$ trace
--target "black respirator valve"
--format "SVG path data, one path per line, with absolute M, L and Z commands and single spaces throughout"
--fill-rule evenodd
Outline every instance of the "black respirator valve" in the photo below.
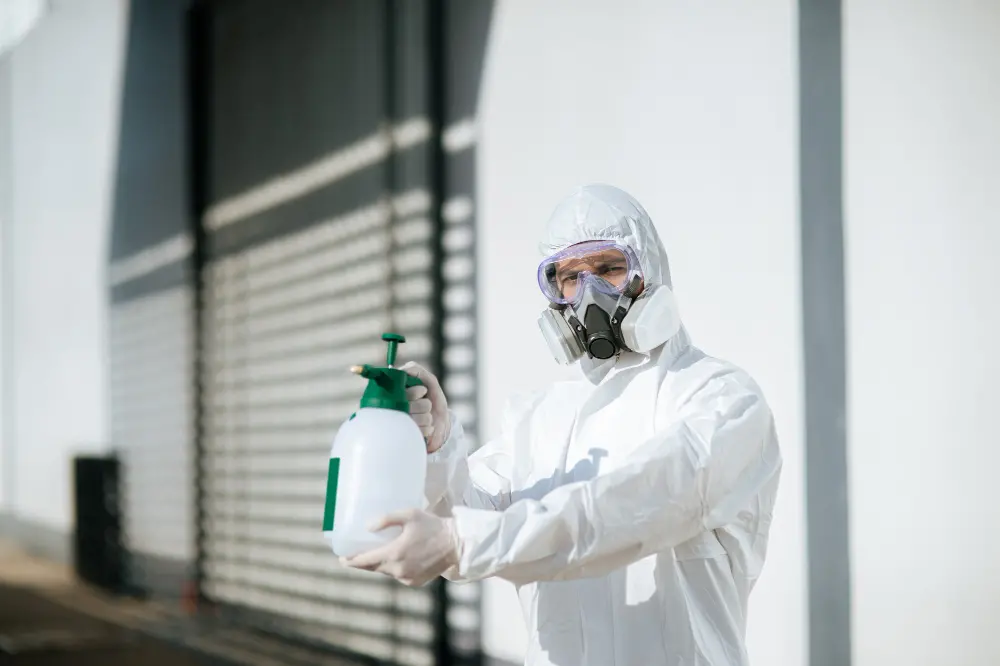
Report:
M 592 357 L 601 360 L 605 360 L 614 356 L 618 351 L 619 347 L 614 338 L 614 332 L 610 324 L 607 314 L 596 305 L 590 305 L 587 309 L 584 323 L 587 333 L 587 338 L 585 348 Z

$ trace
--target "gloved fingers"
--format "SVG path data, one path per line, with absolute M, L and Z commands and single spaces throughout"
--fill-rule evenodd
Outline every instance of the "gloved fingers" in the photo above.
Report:
M 382 546 L 356 555 L 350 558 L 347 558 L 344 564 L 349 567 L 371 571 L 375 571 L 386 561 L 394 559 L 395 550 L 394 541 Z
M 423 399 L 410 400 L 409 405 L 409 412 L 412 414 L 431 413 L 432 409 L 432 403 L 430 399 L 423 398 Z
M 407 523 L 412 521 L 417 518 L 420 512 L 413 509 L 408 509 L 387 514 L 369 524 L 367 529 L 371 532 L 378 532 L 388 527 L 397 526 L 405 527 Z
M 407 398 L 411 403 L 427 396 L 428 388 L 424 384 L 406 388 Z M 430 404 L 429 398 L 426 402 Z
M 347 567 L 364 571 L 374 572 L 378 572 L 379 568 L 382 564 L 382 561 L 373 562 L 369 561 L 361 561 L 359 562 L 352 559 L 344 563 Z
M 351 558 L 344 557 L 340 557 L 339 562 L 342 566 L 352 568 L 368 571 L 373 571 L 377 568 L 378 564 L 372 564 L 364 566 L 357 566 Z
M 431 401 L 427 399 L 413 400 L 409 404 L 410 413 L 413 420 L 420 429 L 424 439 L 429 442 L 434 433 L 434 418 Z
M 432 453 L 438 450 L 443 446 L 448 434 L 450 430 L 450 424 L 446 413 L 444 423 L 434 423 L 431 434 L 426 436 L 429 438 L 427 450 Z
M 339 559 L 342 566 L 365 571 L 375 572 L 381 563 L 382 562 L 358 564 L 351 559 L 343 557 Z
M 377 572 L 397 579 L 404 574 L 402 563 L 398 561 L 387 561 L 380 564 L 375 570 Z
M 415 582 L 413 578 L 400 574 L 401 575 L 394 576 L 398 582 L 409 587 L 420 587 Z
M 398 578 L 397 580 L 403 584 L 410 587 L 422 587 L 438 576 L 429 576 L 425 574 L 419 576 Z
M 419 379 L 427 389 L 432 399 L 438 396 L 444 397 L 443 391 L 436 376 L 419 364 L 410 361 L 400 367 L 400 369 Z
M 428 426 L 433 433 L 433 415 L 429 412 L 424 413 L 411 413 L 412 420 L 422 429 Z
M 418 422 L 427 443 L 427 453 L 434 453 L 442 447 L 449 433 L 451 424 L 448 414 L 447 399 L 436 376 L 419 364 L 409 361 L 400 368 L 412 376 L 419 378 L 426 390 L 425 397 L 414 399 L 409 392 L 411 414 L 429 411 L 435 418 L 430 424 L 436 426 L 427 431 L 428 425 Z M 415 391 L 412 396 L 417 396 Z
M 408 374 L 421 380 L 426 385 L 426 379 L 433 376 L 428 370 L 421 365 L 410 360 L 399 368 Z

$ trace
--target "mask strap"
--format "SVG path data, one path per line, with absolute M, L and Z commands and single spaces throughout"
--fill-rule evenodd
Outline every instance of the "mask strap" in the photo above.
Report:
M 637 296 L 642 280 L 641 276 L 637 273 L 632 278 L 628 285 L 621 293 L 616 303 L 615 310 L 611 318 L 611 322 L 612 330 L 622 348 L 632 351 L 625 343 L 621 328 L 622 322 L 636 296 Z M 628 304 L 622 304 L 625 299 L 629 300 Z

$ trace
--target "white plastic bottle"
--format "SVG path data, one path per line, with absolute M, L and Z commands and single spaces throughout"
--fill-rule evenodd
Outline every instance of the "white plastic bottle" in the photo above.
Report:
M 388 513 L 423 507 L 426 470 L 426 446 L 421 432 L 410 416 L 406 388 L 419 384 L 419 380 L 393 367 L 398 344 L 406 341 L 401 335 L 386 332 L 382 337 L 388 344 L 386 367 L 358 366 L 351 369 L 369 380 L 358 410 L 337 432 L 330 455 L 323 528 L 325 536 L 337 556 L 350 557 L 389 542 L 400 533 L 400 527 L 393 527 L 374 533 L 369 530 L 370 524 Z

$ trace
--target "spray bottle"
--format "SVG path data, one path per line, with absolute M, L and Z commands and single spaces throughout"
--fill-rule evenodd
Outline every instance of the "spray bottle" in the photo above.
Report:
M 393 527 L 374 533 L 369 530 L 371 523 L 389 513 L 423 507 L 426 470 L 426 446 L 420 430 L 410 416 L 406 389 L 421 384 L 420 380 L 394 367 L 398 344 L 406 341 L 402 335 L 386 333 L 381 336 L 387 344 L 386 367 L 354 366 L 351 371 L 369 380 L 358 409 L 337 431 L 330 454 L 323 526 L 324 535 L 336 556 L 350 557 L 389 542 L 400 534 L 401 528 Z

